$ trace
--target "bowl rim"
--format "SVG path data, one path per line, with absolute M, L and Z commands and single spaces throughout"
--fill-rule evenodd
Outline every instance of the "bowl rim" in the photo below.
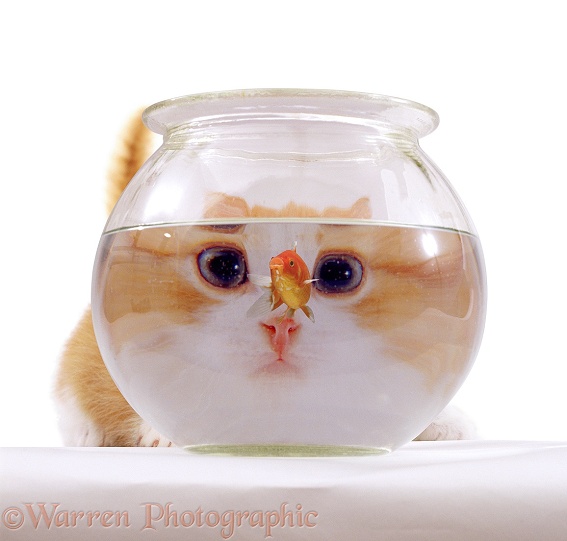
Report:
M 264 116 L 291 116 L 301 118 L 330 116 L 336 118 L 361 120 L 367 123 L 389 124 L 402 130 L 411 132 L 415 137 L 420 138 L 434 131 L 439 123 L 439 116 L 433 109 L 415 101 L 379 94 L 353 91 L 337 90 L 285 88 L 258 88 L 197 93 L 164 100 L 150 106 L 143 112 L 143 120 L 147 127 L 156 133 L 164 135 L 184 125 L 194 123 L 200 120 L 223 117 Z

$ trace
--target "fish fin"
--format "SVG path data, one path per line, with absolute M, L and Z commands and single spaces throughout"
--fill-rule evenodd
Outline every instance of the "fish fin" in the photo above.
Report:
M 310 280 L 305 280 L 303 283 L 303 285 L 306 285 L 317 281 L 320 279 L 308 279 Z
M 273 309 L 273 302 L 272 295 L 271 291 L 266 291 L 262 296 L 258 298 L 246 312 L 247 317 L 261 317 L 266 315 L 270 313 Z
M 301 309 L 308 318 L 314 323 L 315 321 L 314 314 L 312 310 L 309 306 L 305 305 L 301 307 Z
M 272 286 L 272 281 L 270 276 L 266 276 L 253 274 L 247 274 L 247 278 L 251 281 L 250 282 L 258 286 L 266 288 L 267 287 L 271 288 Z
M 285 318 L 291 319 L 293 318 L 296 310 L 291 308 L 289 308 L 277 319 L 277 323 L 280 324 Z

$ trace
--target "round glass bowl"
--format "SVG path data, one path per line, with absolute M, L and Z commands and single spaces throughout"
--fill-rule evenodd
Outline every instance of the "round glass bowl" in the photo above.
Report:
M 143 419 L 176 444 L 197 452 L 263 455 L 337 455 L 387 452 L 415 438 L 449 402 L 469 372 L 480 343 L 485 317 L 485 274 L 480 244 L 470 217 L 448 181 L 420 147 L 417 140 L 435 129 L 439 118 L 430 108 L 404 100 L 358 93 L 309 90 L 245 90 L 182 97 L 153 105 L 143 115 L 148 128 L 163 135 L 163 144 L 133 178 L 112 213 L 103 232 L 94 269 L 92 303 L 96 337 L 109 372 L 127 400 Z

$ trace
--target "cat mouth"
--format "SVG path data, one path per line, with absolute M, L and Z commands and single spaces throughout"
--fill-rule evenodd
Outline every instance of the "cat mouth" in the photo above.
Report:
M 282 376 L 287 377 L 298 377 L 301 373 L 300 369 L 295 365 L 287 361 L 280 357 L 259 367 L 253 374 L 254 376 L 261 377 L 278 377 Z

